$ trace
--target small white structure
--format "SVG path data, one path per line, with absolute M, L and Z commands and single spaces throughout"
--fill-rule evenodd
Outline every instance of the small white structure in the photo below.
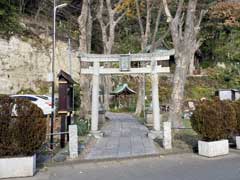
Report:
M 0 158 L 0 178 L 8 178 L 25 177 L 32 176 L 35 174 L 36 170 L 36 155 L 32 155 L 34 156 L 24 157 L 6 158 Z
M 70 158 L 73 159 L 78 157 L 78 138 L 77 125 L 69 125 L 69 150 Z
M 228 154 L 229 152 L 229 141 L 227 140 L 221 140 L 217 141 L 213 141 L 209 142 L 203 141 L 198 141 L 198 151 L 199 155 L 205 156 L 208 157 L 214 157 Z
M 240 99 L 240 90 L 238 89 L 232 89 L 233 96 L 232 94 L 233 98 L 233 100 L 237 100 L 236 101 Z
M 240 150 L 240 136 L 236 136 L 236 148 Z
M 232 90 L 230 89 L 219 89 L 216 93 L 217 96 L 219 96 L 219 99 L 222 100 L 232 100 Z
M 164 149 L 172 149 L 172 139 L 171 126 L 171 122 L 164 122 L 163 125 L 163 145 Z
M 219 97 L 220 100 L 229 100 L 233 101 L 238 100 L 240 99 L 240 90 L 236 89 L 218 89 L 220 90 L 216 91 L 215 95 Z

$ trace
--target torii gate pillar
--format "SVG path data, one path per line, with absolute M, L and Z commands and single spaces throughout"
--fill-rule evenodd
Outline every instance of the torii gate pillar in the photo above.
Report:
M 159 100 L 158 79 L 158 74 L 156 70 L 156 61 L 152 61 L 152 72 L 151 76 L 152 86 L 152 97 L 153 115 L 153 130 L 149 132 L 148 137 L 152 139 L 158 138 L 162 138 L 161 125 L 161 120 L 159 104 Z
M 94 137 L 99 138 L 103 136 L 103 135 L 98 129 L 99 108 L 99 62 L 97 61 L 95 61 L 93 65 L 93 77 L 92 84 L 93 82 L 92 95 L 92 106 L 91 123 L 91 132 L 90 132 Z

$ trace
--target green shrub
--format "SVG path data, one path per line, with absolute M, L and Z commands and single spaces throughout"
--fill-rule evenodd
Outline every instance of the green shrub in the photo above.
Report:
M 19 16 L 17 13 L 16 7 L 15 6 L 11 4 L 9 0 L 1 0 L 0 3 L 0 36 L 6 38 L 6 35 L 8 38 L 12 35 L 17 33 L 21 33 L 23 30 L 19 23 Z
M 193 88 L 192 86 L 191 92 L 190 90 L 189 97 L 192 99 L 201 99 L 202 97 L 209 98 L 213 95 L 211 94 L 214 94 L 214 89 L 212 88 L 201 86 L 194 86 Z
M 19 90 L 16 94 L 36 94 L 36 92 L 33 92 L 35 91 L 30 88 L 26 88 L 28 89 L 23 89 Z
M 237 124 L 236 117 L 236 113 L 234 108 L 229 101 L 221 101 L 217 99 L 211 101 L 207 100 L 200 102 L 193 114 L 191 118 L 191 123 L 194 130 L 199 134 L 202 139 L 203 140 L 208 141 L 212 141 L 229 138 L 231 136 L 235 129 Z
M 5 96 L 5 97 L 0 98 L 0 157 L 7 156 L 30 156 L 34 154 L 38 150 L 45 140 L 46 134 L 46 121 L 43 114 L 42 110 L 40 109 L 34 104 L 29 101 L 21 99 L 17 99 L 15 100 L 11 98 Z
M 87 120 L 79 119 L 78 118 L 75 122 L 76 126 L 77 124 L 78 132 L 78 136 L 83 136 L 89 133 L 89 124 Z

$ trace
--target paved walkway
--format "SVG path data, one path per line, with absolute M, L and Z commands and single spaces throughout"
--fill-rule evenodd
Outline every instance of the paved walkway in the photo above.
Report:
M 128 114 L 118 113 L 110 113 L 106 116 L 108 116 L 110 120 L 101 130 L 104 132 L 104 137 L 98 140 L 94 147 L 92 148 L 90 152 L 86 157 L 86 159 L 94 159 L 115 158 L 131 157 L 135 156 L 148 155 L 157 154 L 158 152 L 155 146 L 153 141 L 147 137 L 148 129 L 144 126 L 139 123 L 135 118 Z

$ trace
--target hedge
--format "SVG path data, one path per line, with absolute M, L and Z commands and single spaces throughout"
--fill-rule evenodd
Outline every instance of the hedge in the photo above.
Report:
M 234 108 L 231 103 L 232 102 L 226 101 L 220 101 L 219 99 L 215 99 L 213 100 L 205 100 L 199 103 L 196 108 L 191 118 L 191 123 L 194 130 L 198 133 L 202 140 L 208 141 L 212 141 L 224 139 L 231 137 L 235 130 L 237 125 L 236 117 L 236 113 Z
M 19 99 L 13 99 L 9 97 L 5 96 L 5 97 L 0 98 L 0 157 L 11 156 L 30 156 L 34 154 L 41 146 L 45 140 L 46 134 L 46 120 L 41 109 L 34 104 L 27 100 Z
M 234 101 L 232 104 L 235 110 L 236 114 L 236 118 L 237 124 L 235 133 L 238 135 L 240 135 L 240 100 L 238 101 Z

